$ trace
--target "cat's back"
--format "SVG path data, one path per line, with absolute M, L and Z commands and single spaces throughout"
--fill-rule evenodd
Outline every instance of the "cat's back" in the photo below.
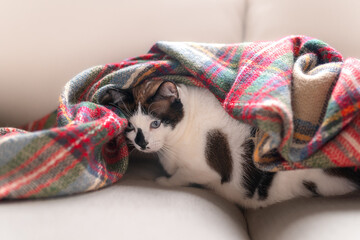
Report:
M 194 146 L 195 146 L 194 140 L 196 139 L 199 148 L 209 145 L 209 140 L 211 140 L 213 135 L 220 136 L 225 141 L 224 144 L 229 145 L 231 151 L 239 148 L 244 141 L 249 137 L 251 127 L 233 118 L 225 111 L 220 102 L 209 90 L 202 88 L 180 85 L 180 97 L 184 107 L 184 112 L 183 129 L 179 130 L 187 133 L 183 135 L 188 137 L 187 142 L 193 142 Z
M 202 88 L 183 85 L 180 85 L 180 94 L 181 100 L 184 105 L 185 112 L 193 118 L 197 117 L 198 118 L 205 122 L 207 122 L 210 120 L 214 121 L 222 117 L 226 114 L 220 103 L 216 98 L 209 90 Z
M 207 89 L 196 87 L 189 86 L 185 85 L 180 85 L 180 94 L 181 100 L 184 105 L 185 114 L 188 118 L 188 121 L 192 121 L 198 125 L 195 127 L 202 129 L 206 131 L 213 129 L 220 129 L 225 132 L 230 133 L 235 129 L 241 131 L 245 127 L 243 123 L 231 117 L 225 110 L 222 106 L 219 100 Z

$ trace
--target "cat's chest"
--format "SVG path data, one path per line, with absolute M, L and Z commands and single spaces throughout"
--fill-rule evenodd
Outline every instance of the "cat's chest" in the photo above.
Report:
M 175 142 L 171 143 L 171 151 L 169 151 L 169 155 L 174 154 L 173 158 L 172 156 L 167 156 L 174 161 L 176 161 L 176 164 L 180 167 L 194 168 L 199 169 L 208 170 L 208 165 L 207 167 L 205 156 L 206 136 L 206 132 L 198 132 L 195 134 L 187 134 L 183 136 Z

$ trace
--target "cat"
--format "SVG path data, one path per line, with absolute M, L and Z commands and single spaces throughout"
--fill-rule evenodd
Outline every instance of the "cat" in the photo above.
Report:
M 311 169 L 276 172 L 266 172 L 256 168 L 252 160 L 254 147 L 253 138 L 257 128 L 236 120 L 226 113 L 220 103 L 212 93 L 206 89 L 160 80 L 149 80 L 130 89 L 108 89 L 100 103 L 115 106 L 128 116 L 128 126 L 126 130 L 126 135 L 130 142 L 137 150 L 147 153 L 157 152 L 160 162 L 170 177 L 163 176 L 156 179 L 157 184 L 168 187 L 177 186 L 187 186 L 191 184 L 199 184 L 212 190 L 229 200 L 245 208 L 257 208 L 298 197 L 323 196 L 344 195 L 360 188 L 360 174 L 351 168 L 335 169 Z

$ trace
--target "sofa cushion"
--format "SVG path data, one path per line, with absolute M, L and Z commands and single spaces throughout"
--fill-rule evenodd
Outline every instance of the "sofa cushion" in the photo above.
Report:
M 245 0 L 199 0 L 195 1 L 189 0 L 178 1 L 156 0 L 118 1 L 114 0 L 96 1 L 92 0 L 68 1 L 44 1 L 20 2 L 7 0 L 1 2 L 0 27 L 1 32 L 0 57 L 0 75 L 2 92 L 0 96 L 0 126 L 18 126 L 41 117 L 56 108 L 59 95 L 66 82 L 78 73 L 92 66 L 121 61 L 126 58 L 133 57 L 146 53 L 154 43 L 160 40 L 175 41 L 188 41 L 229 43 L 242 41 L 243 25 L 242 18 Z
M 248 239 L 247 228 L 242 212 L 234 205 L 217 196 L 211 192 L 203 189 L 193 188 L 186 188 L 168 189 L 157 186 L 152 180 L 162 172 L 151 159 L 150 161 L 132 161 L 128 173 L 119 183 L 105 189 L 95 192 L 70 197 L 48 200 L 4 202 L 0 203 L 0 239 L 12 240 L 25 239 L 31 240 L 64 239 L 134 239 L 228 239 Z
M 328 240 L 351 239 L 358 239 L 358 230 L 360 219 L 360 196 L 343 196 L 345 197 L 326 198 L 298 199 L 274 205 L 263 209 L 255 210 L 247 210 L 246 217 L 248 221 L 250 237 L 254 240 L 304 240 L 317 240 L 324 239 Z
M 343 56 L 360 58 L 360 31 L 358 31 L 360 20 L 360 16 L 359 12 L 360 6 L 360 1 L 346 0 L 304 0 L 300 1 L 292 0 L 249 0 L 248 7 L 245 35 L 245 41 L 258 41 L 277 40 L 287 35 L 305 35 L 317 38 L 331 45 L 336 49 L 341 52 Z

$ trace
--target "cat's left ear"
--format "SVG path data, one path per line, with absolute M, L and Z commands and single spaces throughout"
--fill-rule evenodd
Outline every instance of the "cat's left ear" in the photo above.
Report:
M 125 110 L 127 106 L 132 104 L 134 101 L 133 96 L 130 90 L 126 89 L 127 90 L 121 89 L 111 88 L 106 91 L 106 92 L 102 97 L 99 102 L 100 104 L 105 105 L 114 105 L 121 108 L 125 108 Z
M 162 82 L 158 88 L 158 89 L 153 97 L 153 100 L 157 101 L 158 100 L 162 100 L 164 99 L 169 100 L 172 102 L 173 102 L 177 99 L 179 99 L 179 95 L 177 87 L 175 83 L 171 81 L 164 81 L 163 84 Z

